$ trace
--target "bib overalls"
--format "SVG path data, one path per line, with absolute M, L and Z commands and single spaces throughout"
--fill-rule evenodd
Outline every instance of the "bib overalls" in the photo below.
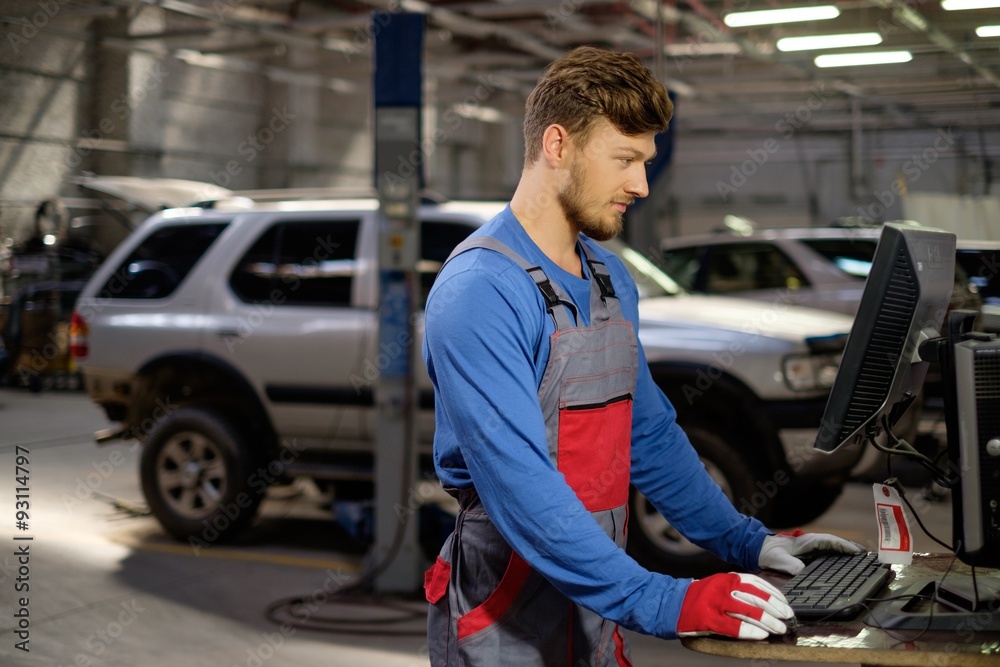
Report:
M 451 491 L 461 503 L 455 530 L 446 541 L 437 560 L 425 575 L 425 590 L 430 606 L 428 625 L 429 650 L 432 666 L 462 667 L 507 665 L 556 667 L 617 666 L 630 665 L 629 652 L 619 627 L 569 600 L 511 549 L 489 518 L 474 488 Z M 457 247 L 451 257 L 476 247 L 503 253 L 527 271 L 544 297 L 548 313 L 555 323 L 547 364 L 537 394 L 545 418 L 549 457 L 593 517 L 621 549 L 625 546 L 630 470 L 632 404 L 637 372 L 637 342 L 631 323 L 624 318 L 606 267 L 582 244 L 591 277 L 590 326 L 577 326 L 576 307 L 561 287 L 549 281 L 540 267 L 532 266 L 503 243 L 489 236 L 471 237 Z M 537 535 L 539 550 L 544 551 L 545 534 Z

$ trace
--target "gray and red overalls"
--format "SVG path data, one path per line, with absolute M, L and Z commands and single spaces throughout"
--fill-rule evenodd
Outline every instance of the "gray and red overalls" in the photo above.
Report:
M 455 530 L 447 539 L 434 565 L 425 574 L 425 592 L 430 605 L 428 628 L 430 658 L 433 666 L 466 667 L 494 665 L 598 667 L 631 665 L 628 648 L 618 625 L 572 602 L 513 551 L 491 521 L 474 488 L 451 491 L 461 503 Z M 489 236 L 472 236 L 457 247 L 451 257 L 476 247 L 500 252 L 523 267 L 535 281 L 555 325 L 547 364 L 537 393 L 544 414 L 550 459 L 586 508 L 621 549 L 625 545 L 629 486 L 632 407 L 638 360 L 636 336 L 631 324 L 624 318 L 606 267 L 582 243 L 591 277 L 590 326 L 576 326 L 575 305 L 560 287 L 548 279 L 540 267 L 532 266 L 503 243 Z M 545 534 L 538 534 L 539 548 L 544 551 Z

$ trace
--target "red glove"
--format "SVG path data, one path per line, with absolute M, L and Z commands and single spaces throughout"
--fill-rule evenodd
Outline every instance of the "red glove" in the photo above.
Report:
M 692 636 L 713 633 L 741 639 L 764 639 L 770 634 L 786 634 L 787 628 L 783 621 L 793 617 L 793 612 L 778 589 L 755 575 L 736 573 L 721 573 L 692 582 L 683 601 L 677 627 L 678 636 Z

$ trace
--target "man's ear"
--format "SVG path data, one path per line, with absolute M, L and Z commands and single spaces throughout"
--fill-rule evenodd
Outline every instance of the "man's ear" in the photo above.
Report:
M 546 128 L 543 134 L 542 145 L 542 156 L 551 167 L 557 167 L 561 165 L 566 158 L 567 154 L 570 149 L 569 142 L 569 135 L 566 129 L 562 126 L 558 124 L 552 124 Z

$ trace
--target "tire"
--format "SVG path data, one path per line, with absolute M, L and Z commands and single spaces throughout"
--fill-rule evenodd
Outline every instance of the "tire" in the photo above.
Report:
M 250 450 L 247 440 L 230 421 L 205 408 L 184 407 L 176 410 L 154 427 L 145 442 L 140 463 L 140 474 L 143 493 L 152 513 L 167 532 L 175 538 L 203 546 L 213 542 L 230 540 L 245 532 L 255 517 L 266 488 L 262 480 L 255 475 L 257 459 Z
M 689 541 L 670 525 L 638 490 L 632 487 L 629 502 L 629 518 L 628 551 L 638 562 L 649 570 L 669 574 L 673 576 L 698 577 L 717 572 L 731 570 L 733 566 L 722 561 Z M 692 424 L 684 429 L 709 473 L 729 498 L 751 498 L 755 491 L 756 475 L 744 458 L 711 429 Z M 770 503 L 758 509 L 754 516 L 766 523 L 770 509 Z

